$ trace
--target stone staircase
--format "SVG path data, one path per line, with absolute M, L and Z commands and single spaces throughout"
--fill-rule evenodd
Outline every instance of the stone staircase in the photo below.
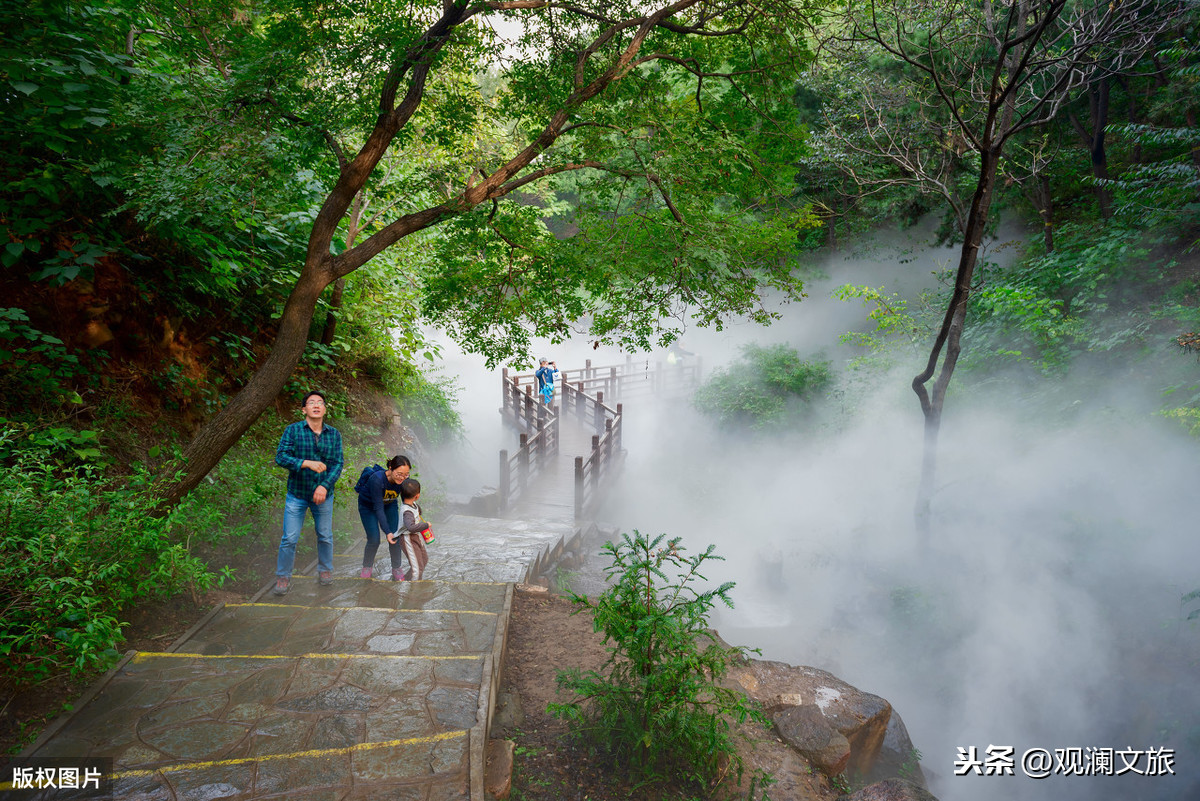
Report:
M 425 581 L 399 582 L 358 578 L 362 543 L 336 556 L 334 585 L 321 588 L 312 574 L 295 576 L 290 593 L 278 598 L 265 587 L 250 603 L 221 605 L 162 653 L 131 652 L 64 717 L 48 728 L 23 757 L 112 758 L 115 799 L 410 799 L 414 801 L 483 800 L 486 740 L 497 691 L 514 584 L 535 578 L 580 536 L 573 525 L 561 520 L 510 520 L 454 515 L 437 525 Z M 82 798 L 78 791 L 46 790 L 36 798 Z M 385 547 L 376 563 L 376 576 L 391 576 Z

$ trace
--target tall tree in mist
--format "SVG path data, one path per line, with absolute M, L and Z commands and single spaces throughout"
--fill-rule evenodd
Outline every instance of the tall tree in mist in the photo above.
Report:
M 883 53 L 894 67 L 875 73 L 876 81 L 860 81 L 857 88 L 864 101 L 856 136 L 843 138 L 860 150 L 865 140 L 873 151 L 900 166 L 901 179 L 941 194 L 951 207 L 962 240 L 951 296 L 924 369 L 912 380 L 925 420 L 923 463 L 916 508 L 917 528 L 926 537 L 936 471 L 937 442 L 946 394 L 960 354 L 965 317 L 979 255 L 987 227 L 1000 162 L 1014 135 L 1052 119 L 1076 88 L 1100 81 L 1138 60 L 1177 8 L 1154 0 L 1110 3 L 1105 0 L 984 0 L 972 3 L 967 0 L 850 0 L 834 44 L 845 58 L 872 64 Z M 968 199 L 955 191 L 965 166 L 973 187 Z
M 773 175 L 760 167 L 768 136 L 786 132 L 771 100 L 777 84 L 786 88 L 799 38 L 792 35 L 798 5 L 780 0 L 669 0 L 651 3 L 532 0 L 387 0 L 380 6 L 310 2 L 287 3 L 254 19 L 239 52 L 212 42 L 240 108 L 257 108 L 324 143 L 337 165 L 308 237 L 307 253 L 278 322 L 270 354 L 228 404 L 204 424 L 184 451 L 184 474 L 167 494 L 172 501 L 194 487 L 282 390 L 303 354 L 318 301 L 324 290 L 404 238 L 439 225 L 436 271 L 425 280 L 427 312 L 494 361 L 516 350 L 532 334 L 564 338 L 576 319 L 590 320 L 590 336 L 645 345 L 660 331 L 660 321 L 688 305 L 699 323 L 720 325 L 730 314 L 768 319 L 758 293 L 767 286 L 795 298 L 800 288 L 785 257 L 794 218 L 780 213 L 766 222 L 754 212 L 771 201 Z M 423 187 L 439 186 L 436 203 L 416 191 L 371 230 L 360 230 L 354 202 L 377 177 L 379 163 L 395 147 L 429 160 Z M 595 176 L 593 189 L 581 193 L 581 216 L 593 221 L 567 248 L 553 247 L 529 198 L 539 183 L 570 173 Z M 491 34 L 488 16 L 496 13 L 524 32 L 503 48 Z M 481 97 L 477 77 L 499 65 L 498 92 Z M 351 213 L 354 238 L 344 239 L 343 227 Z

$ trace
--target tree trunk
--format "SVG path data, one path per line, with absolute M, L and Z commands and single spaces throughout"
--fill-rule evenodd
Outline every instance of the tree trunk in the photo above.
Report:
M 1093 176 L 1100 181 L 1108 181 L 1105 139 L 1105 131 L 1109 109 L 1110 79 L 1106 77 L 1089 85 L 1088 91 L 1091 129 L 1085 129 L 1074 114 L 1070 114 L 1070 119 L 1090 155 Z M 1109 220 L 1112 215 L 1112 198 L 1110 190 L 1102 184 L 1097 184 L 1095 191 L 1101 220 Z
M 1093 121 L 1093 134 L 1089 148 L 1091 154 L 1093 176 L 1100 181 L 1107 181 L 1108 177 L 1105 141 L 1105 132 L 1109 109 L 1110 79 L 1104 79 L 1093 84 L 1090 91 Z M 1112 197 L 1110 189 L 1103 184 L 1099 184 L 1096 191 L 1101 219 L 1108 220 L 1112 215 Z
M 972 281 L 987 221 L 1000 154 L 998 146 L 984 150 L 982 154 L 979 177 L 968 215 L 952 297 L 924 371 L 913 378 L 912 386 L 920 401 L 925 422 L 922 467 L 915 511 L 917 530 L 923 547 L 928 545 L 930 529 L 930 511 L 936 476 L 938 439 L 945 396 L 961 350 L 961 339 Z M 943 361 L 931 393 L 925 386 L 937 370 L 939 358 Z
M 327 346 L 331 345 L 336 334 L 337 316 L 340 311 L 346 280 L 345 278 L 339 278 L 334 284 L 334 288 L 329 303 L 329 310 L 327 314 L 320 342 Z
M 175 505 L 186 493 L 195 488 L 279 394 L 294 371 L 303 353 L 316 304 L 321 293 L 330 282 L 330 274 L 319 265 L 307 264 L 290 296 L 279 321 L 279 329 L 268 357 L 255 372 L 248 383 L 214 416 L 205 423 L 183 452 L 184 474 L 180 480 L 166 488 L 164 495 L 164 506 Z
M 1039 213 L 1043 221 L 1043 228 L 1044 246 L 1047 254 L 1054 252 L 1054 231 L 1053 202 L 1049 176 L 1043 172 L 1039 177 L 1038 184 L 1034 191 L 1037 201 Z
M 321 338 L 321 344 L 328 346 L 332 344 L 336 332 L 337 318 L 341 307 L 346 281 L 345 277 L 336 279 L 333 292 L 329 302 L 329 311 L 326 318 Z M 365 188 L 356 194 L 350 208 L 350 212 L 347 219 L 346 250 L 351 249 L 355 245 L 359 233 L 362 229 L 362 218 L 367 206 L 367 201 L 364 196 Z

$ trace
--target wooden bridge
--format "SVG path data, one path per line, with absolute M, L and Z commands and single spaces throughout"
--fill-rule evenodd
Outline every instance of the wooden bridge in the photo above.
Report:
M 606 483 L 619 471 L 625 454 L 622 443 L 625 401 L 691 392 L 698 383 L 702 368 L 698 360 L 688 364 L 666 364 L 627 357 L 625 364 L 596 367 L 587 359 L 583 368 L 560 371 L 560 387 L 551 404 L 546 406 L 536 389 L 537 381 L 534 373 L 502 374 L 502 414 L 506 422 L 520 430 L 519 448 L 511 456 L 506 449 L 499 453 L 499 505 L 501 513 L 536 509 L 538 517 L 561 518 L 577 523 L 593 514 Z

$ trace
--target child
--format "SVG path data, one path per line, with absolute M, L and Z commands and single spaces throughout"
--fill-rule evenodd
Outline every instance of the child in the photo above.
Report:
M 408 559 L 410 568 L 403 577 L 397 564 L 393 564 L 393 581 L 410 580 L 415 581 L 420 580 L 428 561 L 428 554 L 425 546 L 426 538 L 423 533 L 427 532 L 431 534 L 431 525 L 422 519 L 420 509 L 417 503 L 420 496 L 420 483 L 415 479 L 409 478 L 400 483 L 400 489 L 402 518 L 398 530 L 394 533 L 387 536 L 389 544 L 402 543 L 404 552 Z

